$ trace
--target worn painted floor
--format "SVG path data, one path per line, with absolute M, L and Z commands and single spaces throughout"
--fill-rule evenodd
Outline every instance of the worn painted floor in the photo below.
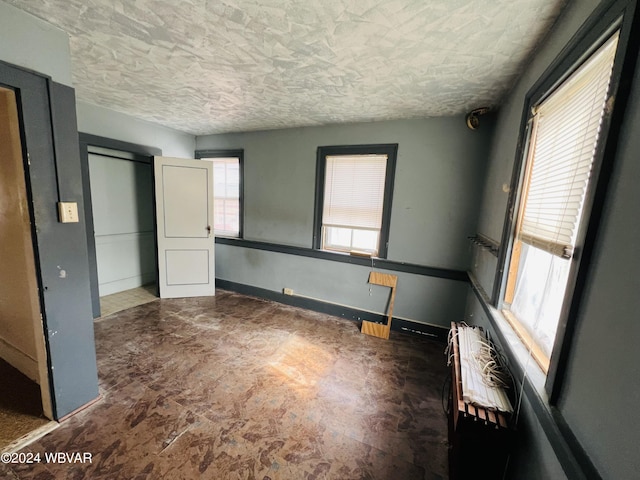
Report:
M 0 477 L 23 479 L 119 479 L 344 479 L 447 479 L 446 417 L 441 406 L 441 389 L 447 372 L 442 346 L 429 340 L 394 333 L 389 342 L 360 334 L 357 323 L 220 290 L 214 298 L 158 300 L 113 315 L 95 324 L 101 400 L 63 423 L 58 429 L 21 451 L 42 454 L 55 452 L 92 454 L 91 463 L 12 465 L 0 465 Z

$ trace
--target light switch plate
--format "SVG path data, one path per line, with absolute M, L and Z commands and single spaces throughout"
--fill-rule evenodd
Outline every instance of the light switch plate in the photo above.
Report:
M 79 222 L 77 202 L 58 202 L 59 219 L 61 223 L 75 223 Z

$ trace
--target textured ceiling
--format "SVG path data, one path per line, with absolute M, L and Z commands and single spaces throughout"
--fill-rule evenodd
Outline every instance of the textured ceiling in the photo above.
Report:
M 74 86 L 78 99 L 193 134 L 204 134 L 352 122 L 462 114 L 476 107 L 498 104 L 513 83 L 528 56 L 555 19 L 566 0 L 226 0 L 6 0 L 13 5 L 65 30 L 70 36 Z

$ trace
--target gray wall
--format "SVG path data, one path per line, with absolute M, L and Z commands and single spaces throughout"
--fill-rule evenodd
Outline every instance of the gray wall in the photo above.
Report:
M 568 368 L 562 383 L 558 408 L 560 415 L 603 478 L 636 478 L 640 467 L 640 457 L 636 454 L 640 436 L 636 420 L 635 407 L 640 399 L 640 372 L 637 343 L 640 333 L 636 314 L 640 309 L 636 278 L 640 273 L 640 228 L 637 221 L 637 209 L 640 204 L 640 192 L 635 184 L 640 176 L 640 165 L 637 158 L 640 147 L 640 77 L 636 74 L 633 85 L 634 94 L 628 106 L 617 157 L 605 160 L 616 162 L 596 247 L 570 352 Z M 478 230 L 497 241 L 501 238 L 507 200 L 503 185 L 510 183 L 526 93 L 599 3 L 595 0 L 570 2 L 564 15 L 535 57 L 501 109 L 491 150 Z M 529 405 L 525 401 L 521 414 L 519 447 L 511 461 L 511 479 L 563 478 L 547 436 Z M 497 259 L 485 253 L 475 253 L 474 258 L 474 272 L 485 290 L 491 292 Z M 467 310 L 467 320 L 491 327 L 471 292 Z
M 2 37 L 0 44 L 0 60 L 48 75 L 55 81 L 72 87 L 71 65 L 68 35 L 63 31 L 0 0 L 0 30 Z
M 78 129 L 81 132 L 140 145 L 153 147 L 161 149 L 164 156 L 182 158 L 193 158 L 195 147 L 195 136 L 131 117 L 131 116 L 102 107 L 88 104 L 80 101 L 77 105 Z
M 486 116 L 479 131 L 471 131 L 466 127 L 464 117 L 455 117 L 302 128 L 197 137 L 197 149 L 244 148 L 244 180 L 245 206 L 244 229 L 245 239 L 312 248 L 316 157 L 317 146 L 387 143 L 399 143 L 391 218 L 388 259 L 396 261 L 455 270 L 467 270 L 470 259 L 468 236 L 475 233 L 487 147 L 492 131 L 493 120 Z M 292 287 L 296 293 L 325 301 L 383 313 L 388 292 L 382 290 L 370 296 L 367 281 L 369 268 L 219 244 L 216 254 L 218 278 L 277 291 Z M 462 317 L 465 291 L 464 283 L 403 273 L 400 277 L 394 314 L 410 320 L 444 326 Z
M 156 270 L 153 213 L 152 168 L 150 163 L 146 163 L 90 153 L 89 162 L 93 219 L 100 297 L 155 282 Z

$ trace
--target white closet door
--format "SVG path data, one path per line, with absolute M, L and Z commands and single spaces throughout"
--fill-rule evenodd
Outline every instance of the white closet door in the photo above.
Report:
M 213 231 L 213 166 L 211 162 L 162 157 L 154 157 L 154 168 L 156 203 L 159 285 L 160 298 L 211 296 L 215 294 L 214 240 Z

